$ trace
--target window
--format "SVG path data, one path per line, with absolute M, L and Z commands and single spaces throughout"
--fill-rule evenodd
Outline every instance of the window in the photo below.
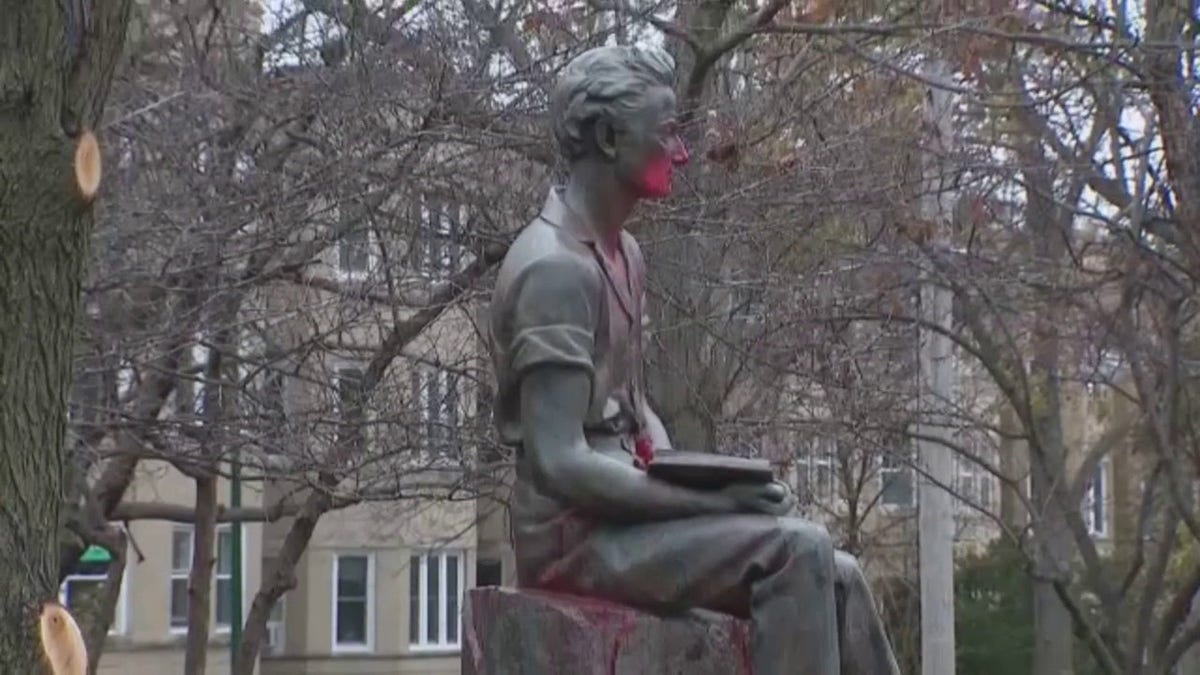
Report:
M 410 603 L 409 608 L 409 645 L 417 649 L 458 649 L 460 645 L 459 630 L 461 617 L 459 609 L 461 605 L 463 556 L 456 552 L 441 552 L 411 556 L 409 572 Z
M 498 586 L 502 586 L 502 563 L 499 559 L 479 558 L 476 563 L 476 580 L 475 584 L 477 587 Z
M 213 350 L 208 342 L 208 336 L 202 333 L 192 334 L 192 343 L 188 352 L 190 362 L 186 367 L 184 376 L 190 385 L 180 392 L 178 409 L 180 414 L 193 417 L 193 423 L 200 424 L 208 408 L 208 397 L 216 393 L 206 386 L 209 373 L 209 365 Z
M 191 526 L 177 526 L 172 533 L 171 561 L 170 602 L 170 628 L 175 629 L 186 629 L 188 622 L 187 612 L 188 602 L 188 583 L 192 560 L 193 532 Z
M 363 372 L 356 368 L 340 368 L 337 373 L 336 383 L 339 424 L 338 441 L 351 445 L 356 452 L 365 449 L 365 421 L 363 378 Z
M 136 372 L 131 361 L 123 360 L 121 365 L 116 374 L 116 391 L 118 399 L 124 399 L 132 389 L 136 379 Z
M 887 452 L 883 454 L 880 472 L 881 482 L 881 501 L 884 506 L 891 507 L 910 507 L 914 505 L 915 492 L 914 487 L 914 476 L 907 452 Z
M 252 375 L 253 379 L 246 384 L 246 403 L 249 413 L 255 415 L 260 422 L 269 425 L 280 425 L 286 423 L 287 417 L 285 402 L 285 374 L 274 365 L 266 365 Z
M 1096 537 L 1107 537 L 1107 471 L 1109 460 L 1106 456 L 1096 466 L 1093 474 L 1085 486 L 1083 501 L 1081 505 L 1082 516 L 1089 533 Z
M 170 628 L 177 632 L 185 631 L 188 625 L 188 609 L 189 601 L 188 588 L 194 550 L 194 528 L 189 525 L 177 525 L 172 532 L 170 591 Z M 220 524 L 216 530 L 216 563 L 214 567 L 214 578 L 211 590 L 215 607 L 215 625 L 218 631 L 229 630 L 233 598 L 232 577 L 232 531 L 229 524 Z
M 460 423 L 459 392 L 458 375 L 445 369 L 425 366 L 415 368 L 413 375 L 414 396 L 418 402 L 422 432 L 427 440 L 430 451 L 435 454 L 452 454 L 455 450 L 453 443 L 457 438 L 458 427 Z
M 369 229 L 354 227 L 343 233 L 337 244 L 338 264 L 338 269 L 343 278 L 358 280 L 365 278 L 369 274 L 371 267 L 371 249 L 372 237 Z
M 335 556 L 334 571 L 334 629 L 333 643 L 335 651 L 368 651 L 372 649 L 374 612 L 373 603 L 373 558 L 368 554 L 345 554 Z
M 468 221 L 469 215 L 465 206 L 446 203 L 433 197 L 423 197 L 420 202 L 419 211 L 419 228 L 414 248 L 414 267 L 419 274 L 430 277 L 445 276 L 458 270 L 463 257 L 462 245 L 459 241 Z
M 278 599 L 273 606 L 267 622 L 266 628 L 265 653 L 272 655 L 279 655 L 283 653 L 285 644 L 285 609 L 286 595 Z
M 993 475 L 977 463 L 959 454 L 955 454 L 955 462 L 957 469 L 955 490 L 958 509 L 966 511 L 979 510 L 990 513 L 992 505 L 992 497 Z
M 216 609 L 215 624 L 218 629 L 229 629 L 232 614 L 233 594 L 232 576 L 233 568 L 233 557 L 232 552 L 233 535 L 231 526 L 218 526 L 217 535 L 217 556 L 215 568 L 215 582 L 213 589 L 215 597 Z
M 279 424 L 286 421 L 285 407 L 284 402 L 286 357 L 277 346 L 269 343 L 259 333 L 247 332 L 240 342 L 238 358 L 238 376 L 244 391 L 244 403 L 247 413 L 256 417 L 263 422 Z
M 765 285 L 761 279 L 755 279 L 753 274 L 747 274 L 740 280 L 729 280 L 730 290 L 729 297 L 730 315 L 733 320 L 748 324 L 762 324 L 768 313 Z
M 59 601 L 69 609 L 73 610 L 96 601 L 104 589 L 112 559 L 110 553 L 104 548 L 94 545 L 87 548 L 59 588 Z M 123 634 L 125 627 L 125 602 L 126 588 L 124 580 L 117 600 L 112 623 L 109 629 L 109 634 Z
M 814 503 L 826 506 L 832 505 L 838 497 L 837 464 L 836 440 L 826 438 L 815 438 L 806 443 L 797 462 L 797 495 L 806 503 Z

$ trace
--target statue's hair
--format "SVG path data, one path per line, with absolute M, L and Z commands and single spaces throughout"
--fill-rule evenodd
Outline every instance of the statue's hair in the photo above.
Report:
M 555 136 L 562 154 L 568 160 L 577 159 L 588 151 L 591 130 L 598 119 L 605 118 L 611 121 L 621 118 L 625 112 L 635 110 L 641 106 L 648 91 L 655 87 L 673 88 L 675 79 L 674 60 L 662 49 L 631 46 L 605 46 L 591 49 L 575 57 L 563 70 L 552 93 L 551 110 Z

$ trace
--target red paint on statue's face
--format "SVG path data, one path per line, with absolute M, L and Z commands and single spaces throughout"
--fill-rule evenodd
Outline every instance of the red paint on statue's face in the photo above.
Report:
M 672 164 L 665 152 L 658 152 L 650 158 L 637 178 L 634 185 L 638 198 L 653 199 L 666 197 L 671 193 L 672 171 Z
M 690 158 L 682 141 L 673 132 L 669 137 L 649 159 L 638 176 L 635 185 L 638 197 L 646 199 L 664 198 L 671 195 L 673 168 L 686 165 Z

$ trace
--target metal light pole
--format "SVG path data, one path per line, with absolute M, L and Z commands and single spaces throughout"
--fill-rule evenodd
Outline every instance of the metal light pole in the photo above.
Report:
M 947 334 L 951 328 L 952 297 L 948 289 L 936 283 L 927 269 L 921 281 L 921 318 L 927 323 L 920 329 L 920 388 L 918 398 L 921 418 L 918 463 L 922 469 L 918 485 L 918 523 L 922 675 L 955 675 L 954 557 L 954 504 L 951 492 L 954 476 L 954 458 L 948 444 L 938 441 L 949 436 L 948 417 L 945 413 L 952 391 L 952 344 Z M 946 219 L 949 214 L 945 156 L 950 149 L 952 102 L 951 94 L 944 88 L 929 84 L 926 90 L 926 131 L 930 136 L 923 160 L 924 179 L 921 216 L 935 228 L 930 241 L 939 253 L 948 250 Z M 935 56 L 928 70 L 930 83 L 949 82 L 947 65 Z
M 243 623 L 243 536 L 242 523 L 238 520 L 233 520 L 231 527 L 232 540 L 231 545 L 231 595 L 230 638 L 230 673 L 232 674 L 238 651 L 241 643 Z M 234 449 L 231 465 L 231 486 L 230 505 L 233 510 L 241 507 L 241 473 L 240 450 Z

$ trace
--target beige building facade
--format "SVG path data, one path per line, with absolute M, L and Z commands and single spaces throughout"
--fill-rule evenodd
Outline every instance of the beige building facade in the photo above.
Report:
M 474 413 L 472 393 L 462 375 L 479 353 L 472 308 L 448 310 L 393 360 L 365 410 L 349 410 L 346 389 L 360 381 L 389 327 L 408 316 L 393 306 L 352 305 L 325 290 L 283 282 L 261 293 L 249 311 L 287 319 L 272 322 L 267 342 L 295 356 L 253 397 L 279 413 L 281 420 L 247 463 L 263 469 L 243 482 L 242 506 L 269 507 L 285 496 L 302 501 L 312 462 L 343 442 L 346 425 L 330 424 L 353 413 L 361 450 L 342 487 L 362 494 L 362 502 L 323 514 L 296 569 L 296 586 L 284 595 L 272 615 L 258 670 L 263 675 L 300 675 L 312 673 L 441 675 L 460 672 L 461 615 L 467 589 L 481 583 L 501 584 L 513 574 L 503 519 L 492 501 L 467 498 L 377 498 L 391 480 L 415 480 L 428 488 L 427 474 L 459 475 L 474 455 L 473 440 L 459 430 Z M 113 627 L 98 669 L 102 674 L 145 675 L 183 672 L 192 535 L 190 524 L 147 520 L 128 523 L 127 564 Z M 230 607 L 240 600 L 243 620 L 264 578 L 270 574 L 293 519 L 243 525 L 243 598 L 232 598 L 231 526 L 220 525 L 213 574 L 208 673 L 228 673 Z M 312 273 L 342 284 L 371 283 L 382 243 L 372 237 L 348 237 L 328 250 Z M 167 462 L 144 460 L 125 500 L 191 507 L 195 501 L 194 481 Z M 107 554 L 90 548 L 63 585 L 62 598 L 71 607 L 107 574 Z M 435 285 L 452 268 L 468 262 L 453 251 L 424 244 L 414 254 L 417 284 Z M 203 382 L 170 403 L 167 416 L 179 411 L 200 419 Z M 464 217 L 460 209 L 422 209 L 433 229 Z M 326 349 L 306 350 L 314 334 L 331 336 Z M 229 481 L 219 481 L 218 505 L 230 505 Z M 190 355 L 194 365 L 204 365 L 210 354 L 197 346 Z M 241 347 L 253 361 L 264 347 L 261 341 Z
M 162 521 L 131 521 L 126 528 L 128 536 L 127 562 L 112 625 L 98 672 L 125 675 L 157 675 L 183 672 L 188 604 L 187 588 L 192 556 L 192 525 Z M 217 555 L 213 573 L 210 624 L 213 644 L 207 659 L 212 672 L 227 672 L 229 662 L 227 645 L 230 628 L 233 572 L 231 564 L 232 527 L 222 524 L 217 531 Z M 143 461 L 127 496 L 127 500 L 185 505 L 194 504 L 194 482 L 163 461 Z M 109 554 L 95 547 L 89 549 L 60 588 L 60 599 L 69 606 L 88 598 L 88 592 L 103 582 L 109 566 Z M 263 525 L 249 522 L 242 527 L 244 587 L 257 590 L 262 577 Z M 261 505 L 261 492 L 250 487 L 243 492 L 244 505 Z M 228 503 L 228 482 L 219 486 L 218 501 Z M 250 596 L 246 596 L 242 612 L 248 611 Z
M 478 575 L 490 584 L 502 581 L 499 561 L 478 556 L 475 502 L 361 505 L 325 515 L 297 569 L 297 586 L 285 595 L 272 617 L 259 671 L 265 675 L 324 673 L 441 675 L 459 672 L 462 609 L 466 590 L 476 585 Z M 130 523 L 128 562 L 113 624 L 98 672 L 125 675 L 155 675 L 183 672 L 192 530 L 190 525 L 155 521 Z M 231 598 L 230 527 L 219 526 L 212 594 L 210 673 L 228 673 L 229 605 Z M 244 617 L 289 523 L 249 524 L 243 526 L 244 576 L 243 613 Z M 134 498 L 184 504 L 191 503 L 191 481 L 166 465 L 146 466 L 133 487 Z M 68 605 L 85 597 L 90 587 L 102 581 L 107 570 L 107 555 L 90 548 L 75 571 L 63 584 L 61 597 Z M 246 505 L 261 503 L 261 490 L 246 484 L 243 497 Z M 228 483 L 222 486 L 220 501 L 227 504 Z

